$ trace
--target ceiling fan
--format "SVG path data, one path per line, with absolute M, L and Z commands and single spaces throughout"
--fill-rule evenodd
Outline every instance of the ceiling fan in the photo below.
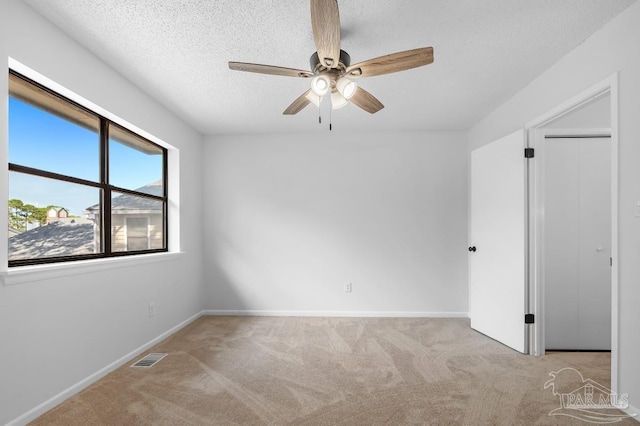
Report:
M 296 114 L 312 102 L 318 107 L 324 96 L 329 94 L 333 110 L 340 108 L 350 102 L 372 114 L 384 108 L 383 104 L 371 94 L 358 86 L 354 80 L 361 78 L 392 73 L 427 65 L 433 62 L 433 48 L 429 47 L 414 49 L 383 56 L 351 65 L 349 54 L 340 48 L 340 21 L 337 0 L 311 0 L 311 20 L 314 39 L 317 50 L 310 58 L 311 71 L 259 64 L 229 61 L 229 68 L 233 70 L 311 79 L 311 88 L 295 100 L 282 114 L 289 115 Z

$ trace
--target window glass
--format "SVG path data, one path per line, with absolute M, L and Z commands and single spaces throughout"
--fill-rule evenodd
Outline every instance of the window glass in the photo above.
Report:
M 136 135 L 117 126 L 111 125 L 109 133 L 109 175 L 110 183 L 116 187 L 143 192 L 148 194 L 162 196 L 163 192 L 162 180 L 163 172 L 163 149 Z
M 100 234 L 95 215 L 91 215 L 87 209 L 94 205 L 99 205 L 100 190 L 96 188 L 28 175 L 10 172 L 9 177 L 9 200 L 8 204 L 9 222 L 9 238 L 8 242 L 9 260 L 40 259 L 58 257 L 101 253 Z
M 149 217 L 126 217 L 126 243 L 127 251 L 144 250 L 149 250 Z
M 19 94 L 13 91 L 15 85 L 12 84 L 9 102 L 9 162 L 78 178 L 97 182 L 99 178 L 99 118 L 79 109 L 50 101 L 49 97 L 39 92 L 26 102 L 15 97 Z
M 112 213 L 111 217 L 112 233 L 112 251 L 117 252 L 165 248 L 164 233 L 164 211 L 162 202 L 154 199 L 128 194 L 114 192 L 112 198 Z

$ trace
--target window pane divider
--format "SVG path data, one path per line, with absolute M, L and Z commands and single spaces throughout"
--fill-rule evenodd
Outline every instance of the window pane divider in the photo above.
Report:
M 112 196 L 110 188 L 108 184 L 109 180 L 109 143 L 108 139 L 109 127 L 109 123 L 104 117 L 100 117 L 100 177 L 103 188 L 101 192 L 100 211 L 101 227 L 100 231 L 101 237 L 101 246 L 105 256 L 112 256 L 112 229 L 111 231 L 112 223 L 111 212 L 112 208 L 111 201 Z
M 9 171 L 32 175 L 76 184 L 88 186 L 96 188 L 101 188 L 105 186 L 97 182 L 60 174 L 54 172 L 50 172 L 17 164 L 9 163 Z

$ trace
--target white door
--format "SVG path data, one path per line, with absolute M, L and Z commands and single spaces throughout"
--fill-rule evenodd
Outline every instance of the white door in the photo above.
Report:
M 470 316 L 472 328 L 520 352 L 526 352 L 525 326 L 524 322 L 525 308 L 525 186 L 526 160 L 524 156 L 524 131 L 519 131 L 471 152 L 471 206 L 469 266 Z
M 611 272 L 610 268 L 611 246 L 611 149 L 610 138 L 599 137 L 595 138 L 549 138 L 545 140 L 544 191 L 545 196 L 544 241 L 545 349 L 550 350 L 611 350 Z

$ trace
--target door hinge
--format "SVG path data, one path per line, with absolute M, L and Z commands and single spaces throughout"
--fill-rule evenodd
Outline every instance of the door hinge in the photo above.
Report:
M 525 148 L 524 150 L 524 154 L 525 158 L 534 158 L 534 148 Z
M 534 324 L 534 314 L 525 314 L 525 324 Z

